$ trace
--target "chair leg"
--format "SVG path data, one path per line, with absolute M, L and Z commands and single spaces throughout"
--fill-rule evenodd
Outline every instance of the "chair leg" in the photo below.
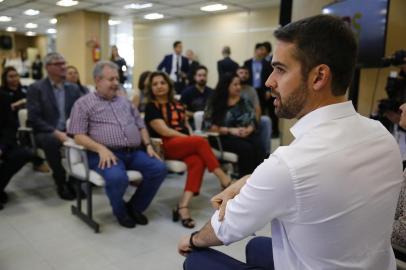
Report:
M 86 182 L 87 194 L 87 211 L 86 215 L 82 210 L 80 197 L 77 201 L 77 206 L 72 205 L 71 208 L 72 214 L 77 216 L 78 217 L 89 226 L 93 229 L 95 233 L 99 233 L 100 231 L 100 225 L 92 219 L 92 185 L 90 182 Z M 77 187 L 79 190 L 80 188 L 80 182 L 78 181 L 79 183 Z

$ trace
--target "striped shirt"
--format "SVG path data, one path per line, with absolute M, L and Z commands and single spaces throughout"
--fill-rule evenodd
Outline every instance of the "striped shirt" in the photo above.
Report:
M 70 118 L 71 120 L 68 129 L 68 134 L 85 134 L 98 143 L 110 148 L 136 147 L 140 145 L 141 141 L 140 129 L 146 128 L 144 122 L 139 113 L 125 97 L 117 96 L 111 100 L 107 100 L 103 98 L 95 92 L 85 95 L 75 102 Z

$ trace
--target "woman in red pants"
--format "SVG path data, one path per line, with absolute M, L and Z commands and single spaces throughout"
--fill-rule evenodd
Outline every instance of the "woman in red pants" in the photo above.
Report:
M 183 227 L 192 228 L 196 225 L 189 212 L 188 207 L 190 201 L 193 196 L 198 194 L 200 189 L 204 172 L 206 168 L 217 176 L 223 188 L 227 187 L 231 183 L 231 179 L 223 172 L 206 139 L 198 136 L 191 136 L 190 127 L 187 120 L 185 112 L 185 107 L 174 99 L 174 88 L 168 76 L 162 72 L 152 72 L 148 80 L 148 88 L 147 95 L 149 102 L 145 109 L 145 118 L 151 137 L 161 137 L 163 141 L 163 147 L 166 158 L 181 160 L 187 164 L 188 171 L 185 189 L 183 194 L 176 208 L 173 212 L 173 218 L 176 222 L 180 217 Z

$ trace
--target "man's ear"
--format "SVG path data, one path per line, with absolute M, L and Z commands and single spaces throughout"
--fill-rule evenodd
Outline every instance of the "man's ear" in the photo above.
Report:
M 329 84 L 331 83 L 331 70 L 328 65 L 323 64 L 319 64 L 321 65 L 318 65 L 314 68 L 313 69 L 311 73 L 312 75 L 311 80 L 312 87 L 315 91 L 319 91 L 324 88 Z

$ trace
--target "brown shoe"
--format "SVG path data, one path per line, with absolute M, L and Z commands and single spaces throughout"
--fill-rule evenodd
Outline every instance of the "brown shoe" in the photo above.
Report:
M 50 170 L 47 164 L 45 162 L 37 166 L 34 166 L 34 171 L 43 173 L 47 173 L 51 171 Z

